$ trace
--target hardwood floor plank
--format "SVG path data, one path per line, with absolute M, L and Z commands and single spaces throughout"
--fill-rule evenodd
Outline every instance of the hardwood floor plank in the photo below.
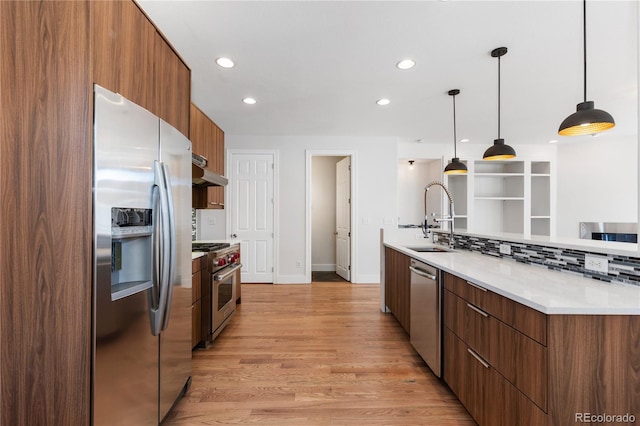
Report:
M 314 283 L 310 285 L 243 285 L 243 302 L 234 318 L 209 349 L 193 352 L 192 386 L 162 425 L 260 424 L 285 426 L 290 425 L 476 425 L 448 388 L 436 378 L 410 345 L 407 334 L 392 316 L 379 312 L 379 286 L 344 283 Z

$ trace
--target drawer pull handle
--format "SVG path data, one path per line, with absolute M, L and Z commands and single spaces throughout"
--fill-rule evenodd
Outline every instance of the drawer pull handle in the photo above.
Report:
M 487 313 L 473 305 L 469 303 L 467 303 L 467 306 L 484 317 L 487 318 L 489 317 L 488 313 Z
M 467 351 L 479 362 L 486 368 L 489 368 L 490 366 L 487 362 L 482 359 L 479 355 L 475 353 L 472 349 L 468 348 L 467 347 Z
M 487 290 L 487 289 L 480 286 L 469 281 L 467 281 L 467 284 L 480 290 L 486 292 Z

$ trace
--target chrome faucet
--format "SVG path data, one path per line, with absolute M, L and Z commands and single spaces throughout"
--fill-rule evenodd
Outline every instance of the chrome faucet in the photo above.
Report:
M 454 204 L 452 196 L 449 190 L 442 182 L 438 181 L 433 181 L 425 186 L 424 199 L 424 216 L 425 216 L 423 228 L 423 232 L 426 238 L 429 234 L 428 225 L 427 200 L 427 193 L 430 188 L 434 186 L 440 186 L 444 191 L 448 199 L 449 203 L 449 213 L 447 218 L 435 218 L 434 220 L 439 223 L 440 222 L 450 222 L 450 230 L 449 247 L 453 249 L 455 245 L 454 242 Z

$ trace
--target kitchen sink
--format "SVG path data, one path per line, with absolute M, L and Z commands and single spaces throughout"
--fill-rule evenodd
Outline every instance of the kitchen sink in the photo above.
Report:
M 418 252 L 431 252 L 435 253 L 440 252 L 450 252 L 452 251 L 441 247 L 432 246 L 426 247 L 412 247 L 408 246 L 405 248 Z

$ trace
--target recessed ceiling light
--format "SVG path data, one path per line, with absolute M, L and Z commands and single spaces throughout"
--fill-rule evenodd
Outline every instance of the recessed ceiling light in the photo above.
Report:
M 376 103 L 381 106 L 384 106 L 390 104 L 390 100 L 385 98 L 384 98 L 377 100 Z
M 216 63 L 221 67 L 226 68 L 230 68 L 234 67 L 235 64 L 234 63 L 231 59 L 225 57 L 221 57 L 217 59 L 216 58 Z
M 411 68 L 415 65 L 415 61 L 414 61 L 411 59 L 403 59 L 396 64 L 396 67 L 402 70 L 410 69 Z
M 553 144 L 557 143 L 559 141 L 557 140 L 553 139 L 555 140 L 549 140 L 548 143 Z
M 460 142 L 463 143 L 469 142 L 469 139 L 465 138 L 466 139 L 461 139 Z
M 254 98 L 248 97 L 241 100 L 246 104 L 247 104 L 251 105 L 256 104 L 256 100 Z

